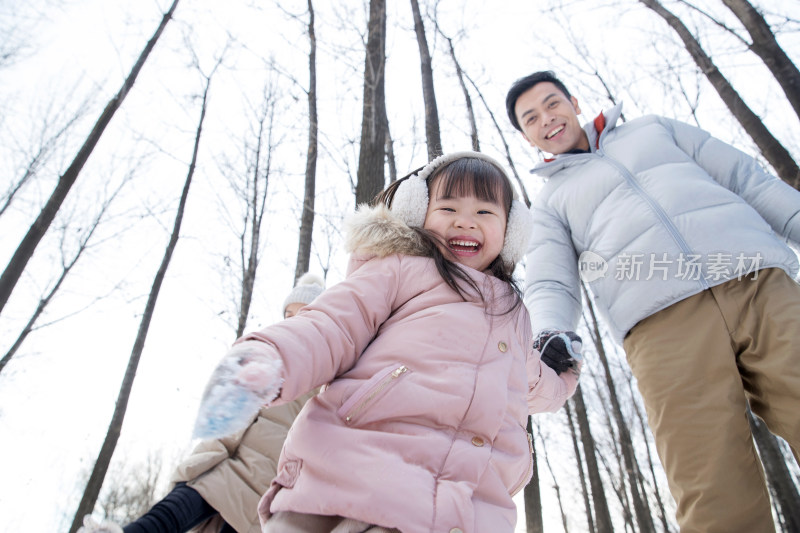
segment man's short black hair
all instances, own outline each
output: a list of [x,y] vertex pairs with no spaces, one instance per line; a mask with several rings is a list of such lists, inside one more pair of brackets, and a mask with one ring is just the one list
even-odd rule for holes
[[517,100],[521,95],[539,83],[544,82],[552,82],[568,99],[572,96],[566,87],[556,76],[553,71],[539,71],[519,79],[512,85],[507,94],[506,101],[506,108],[508,116],[512,124],[517,130],[522,131],[515,113],[515,108]]

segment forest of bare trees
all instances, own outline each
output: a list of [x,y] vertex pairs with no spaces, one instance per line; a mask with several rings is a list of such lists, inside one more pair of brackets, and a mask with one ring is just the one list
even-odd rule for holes
[[[540,159],[506,121],[503,96],[513,80],[536,70],[554,69],[578,98],[587,120],[614,103],[623,102],[624,120],[654,112],[697,125],[754,156],[788,184],[800,189],[800,74],[795,63],[800,45],[800,3],[734,0],[566,0],[487,2],[476,0],[355,0],[267,2],[158,0],[146,3],[41,0],[0,6],[0,450],[0,514],[11,531],[75,531],[86,512],[123,521],[134,518],[166,491],[166,479],[176,460],[191,448],[190,430],[205,380],[229,344],[244,332],[276,322],[284,294],[304,271],[319,272],[330,286],[345,276],[342,220],[391,181],[445,151],[477,149],[505,161],[528,204],[540,185],[527,171]],[[674,508],[635,384],[620,347],[610,340],[586,293],[581,326],[586,362],[579,391],[560,412],[530,418],[536,459],[533,480],[519,496],[518,532],[677,532]],[[800,471],[786,445],[751,415],[751,425],[769,484],[778,531],[800,531]]]

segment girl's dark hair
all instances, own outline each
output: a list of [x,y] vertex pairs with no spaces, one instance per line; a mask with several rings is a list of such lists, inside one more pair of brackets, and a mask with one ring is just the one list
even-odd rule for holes
[[[426,180],[429,197],[435,185],[440,184],[440,193],[446,196],[458,197],[468,195],[472,195],[483,201],[496,201],[499,192],[500,203],[505,210],[507,223],[514,196],[514,192],[508,179],[503,171],[486,160],[472,157],[465,157],[453,161],[436,169]],[[433,259],[438,271],[446,283],[463,298],[466,299],[460,283],[464,283],[477,292],[484,300],[484,295],[473,279],[466,273],[456,261],[454,255],[448,251],[443,253],[447,248],[441,237],[421,227],[412,227],[420,236],[429,256]],[[521,292],[513,276],[514,265],[508,265],[499,256],[492,261],[488,268],[494,277],[507,283],[515,296],[514,303],[504,314],[514,311],[522,303]],[[421,171],[422,167],[392,183],[373,200],[373,206],[382,203],[391,209],[396,190],[401,183]]]

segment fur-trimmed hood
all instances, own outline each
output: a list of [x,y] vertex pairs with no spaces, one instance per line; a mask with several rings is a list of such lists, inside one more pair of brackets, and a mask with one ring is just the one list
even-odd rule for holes
[[365,204],[358,207],[355,213],[346,219],[345,224],[346,239],[345,244],[346,250],[354,256],[353,258],[362,261],[376,257],[381,258],[396,254],[415,256],[425,256],[429,255],[427,248],[419,234],[393,214],[390,209],[383,204],[371,207]]

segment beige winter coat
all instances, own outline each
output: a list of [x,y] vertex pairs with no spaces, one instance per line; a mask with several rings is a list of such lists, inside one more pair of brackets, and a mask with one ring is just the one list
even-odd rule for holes
[[[189,457],[178,466],[172,478],[172,483],[185,482],[200,493],[207,502],[220,513],[221,517],[239,533],[261,533],[256,506],[276,473],[276,465],[289,428],[307,400],[315,394],[316,390],[286,404],[269,408],[262,408],[258,415],[246,429],[235,434],[221,439],[202,441]],[[217,533],[223,524],[219,516],[198,525],[194,530],[203,533]]]

